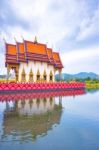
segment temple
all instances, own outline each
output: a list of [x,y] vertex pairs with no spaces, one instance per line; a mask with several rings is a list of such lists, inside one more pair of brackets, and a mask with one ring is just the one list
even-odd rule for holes
[[60,56],[58,52],[52,52],[54,51],[50,48],[49,47],[48,49],[46,44],[38,43],[36,37],[34,41],[27,41],[23,39],[23,43],[19,42],[16,41],[16,45],[12,44],[5,43],[6,51],[6,57],[5,65],[7,68],[7,74],[9,75],[10,70],[13,69],[15,72],[15,76],[16,82],[53,82],[55,81],[55,72],[57,71],[61,74],[63,66],[61,61]]

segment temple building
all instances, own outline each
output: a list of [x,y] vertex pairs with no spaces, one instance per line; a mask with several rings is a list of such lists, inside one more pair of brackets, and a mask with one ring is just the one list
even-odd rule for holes
[[61,61],[60,56],[58,52],[52,52],[54,51],[50,48],[49,47],[48,49],[46,44],[38,43],[36,37],[34,41],[29,41],[23,40],[23,42],[21,43],[16,41],[16,45],[12,44],[5,43],[6,51],[6,57],[5,66],[7,67],[7,71],[8,75],[9,73],[12,68],[15,72],[15,77],[17,82],[41,82],[39,81],[48,82],[54,82],[55,80],[55,72],[58,71],[61,75],[61,73],[63,66]]

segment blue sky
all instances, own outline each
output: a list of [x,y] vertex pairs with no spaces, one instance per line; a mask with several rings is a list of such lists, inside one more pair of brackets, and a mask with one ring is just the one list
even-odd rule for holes
[[47,43],[48,47],[53,47],[54,50],[60,52],[62,61],[64,66],[63,72],[72,73],[76,73],[84,71],[89,72],[94,72],[99,74],[99,0],[0,0],[0,57],[1,61],[0,66],[0,74],[6,73],[6,69],[4,67],[4,59],[5,49],[4,45],[3,38],[5,38],[7,42],[15,43],[14,38],[15,36],[18,41],[22,41],[22,36],[27,40],[34,40],[35,34],[37,37],[39,42]]

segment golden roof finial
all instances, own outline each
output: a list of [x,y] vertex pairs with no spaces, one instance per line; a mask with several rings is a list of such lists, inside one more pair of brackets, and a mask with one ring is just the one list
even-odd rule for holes
[[5,44],[6,42],[6,40],[3,36],[3,40]]
[[24,41],[24,37],[21,35],[22,40]]
[[15,42],[17,42],[16,37],[14,37]]
[[37,43],[37,36],[35,36],[34,43]]

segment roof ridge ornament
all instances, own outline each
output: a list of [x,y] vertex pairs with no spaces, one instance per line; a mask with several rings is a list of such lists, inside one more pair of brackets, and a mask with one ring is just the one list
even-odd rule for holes
[[16,37],[14,35],[14,39],[17,44],[17,42]]
[[22,40],[24,41],[24,37],[21,35]]
[[6,40],[4,36],[3,39],[4,43],[6,43]]
[[37,44],[38,43],[37,40],[37,36],[35,36],[34,43]]

